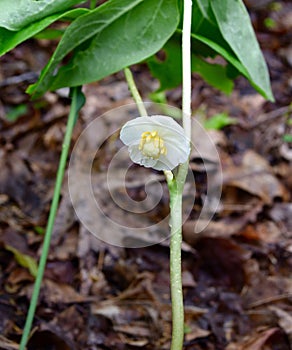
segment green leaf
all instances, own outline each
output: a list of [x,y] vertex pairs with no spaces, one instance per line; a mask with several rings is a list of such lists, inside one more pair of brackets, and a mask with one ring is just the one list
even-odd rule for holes
[[69,8],[76,4],[84,2],[86,0],[41,0],[37,1],[33,0],[1,0],[0,9],[0,26],[12,31],[17,31],[26,26],[34,22],[49,16],[55,13],[64,11]]
[[284,134],[283,137],[283,141],[288,143],[292,143],[292,135],[290,134]]
[[251,83],[261,92],[263,96],[272,101],[274,100],[271,89],[268,70],[253,29],[251,23],[248,13],[242,1],[243,0],[222,0],[218,1],[211,1],[211,6],[215,17],[222,35],[234,52],[236,56],[243,65],[248,73],[248,77]]
[[210,1],[208,0],[196,0],[197,4],[198,4],[198,8],[199,8],[204,18],[209,19],[210,19],[209,14],[210,5]]
[[166,56],[165,60],[161,61],[155,55],[150,57],[147,61],[149,67],[152,75],[160,81],[160,88],[156,91],[159,92],[177,87],[181,83],[182,79],[182,56],[180,43],[177,39],[172,39],[167,42],[163,48],[163,50]]
[[218,65],[220,64],[209,63],[198,56],[192,55],[192,72],[196,72],[202,76],[207,83],[223,92],[227,95],[231,93],[234,85],[232,80],[228,78],[227,73],[226,66]]
[[36,39],[41,39],[52,40],[61,38],[64,33],[64,31],[66,30],[62,29],[47,28],[38,33],[33,36]]
[[27,113],[28,109],[27,105],[25,104],[21,104],[15,107],[10,109],[6,114],[6,119],[11,122],[13,122],[17,120],[19,118]]
[[45,233],[45,228],[44,228],[40,226],[34,226],[34,230],[37,234],[42,235],[46,234]]
[[231,118],[225,113],[214,114],[211,118],[205,120],[203,124],[206,129],[211,130],[209,129],[216,130],[220,130],[226,126],[234,124],[238,123],[237,122],[234,118]]
[[[39,96],[49,89],[53,90],[66,86],[76,86],[95,81],[120,70],[127,66],[141,61],[158,51],[175,31],[179,18],[176,0],[110,0],[91,12],[76,19],[67,29],[50,61],[44,69],[38,82],[27,90],[36,96]],[[60,68],[59,64],[64,57],[74,49],[74,54],[69,64]]]
[[4,54],[18,45],[22,42],[28,39],[36,34],[40,32],[54,22],[58,20],[65,19],[69,19],[69,18],[73,19],[90,11],[86,9],[80,8],[76,9],[70,10],[64,13],[58,13],[47,17],[37,22],[33,23],[22,29],[18,31],[11,31],[4,28],[0,28],[0,56]]
[[32,276],[36,277],[38,268],[36,260],[32,257],[28,255],[21,253],[20,251],[13,247],[9,245],[5,245],[5,249],[9,251],[14,254],[15,259],[18,263],[20,265],[28,269],[30,272]]
[[267,29],[273,29],[277,28],[277,22],[272,18],[268,17],[264,19],[264,24]]
[[[165,61],[160,61],[154,56],[153,56],[147,60],[152,75],[160,81],[160,88],[156,91],[159,92],[174,88],[182,83],[182,56],[180,42],[176,37],[171,38],[162,49],[165,51],[166,57]],[[226,67],[216,64],[212,64],[207,62],[197,55],[192,54],[192,71],[199,74],[211,85],[227,94],[231,93],[233,86],[233,81],[227,77]]]
[[231,63],[241,74],[248,78],[249,78],[248,72],[238,59],[234,54],[218,44],[217,43],[217,42],[211,40],[203,36],[196,34],[191,33],[191,37],[195,39],[208,46],[219,54],[224,58],[225,58],[227,62]]

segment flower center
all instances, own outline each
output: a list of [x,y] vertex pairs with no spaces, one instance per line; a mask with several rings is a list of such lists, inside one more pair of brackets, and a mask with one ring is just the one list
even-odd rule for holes
[[160,155],[165,155],[167,154],[167,150],[165,146],[164,147],[164,142],[162,138],[159,136],[157,131],[147,131],[142,133],[140,142],[139,146],[139,150],[141,151],[144,156],[149,157],[154,159],[158,159]]

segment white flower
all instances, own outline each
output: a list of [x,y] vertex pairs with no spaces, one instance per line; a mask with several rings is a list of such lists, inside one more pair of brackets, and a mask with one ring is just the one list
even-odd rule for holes
[[123,127],[120,134],[120,138],[125,145],[129,146],[129,153],[132,161],[146,167],[151,167],[157,170],[171,170],[180,164],[187,161],[190,151],[190,141],[187,139],[183,128],[175,121],[171,117],[159,115],[155,115],[150,117],[146,116],[137,118],[127,122]]

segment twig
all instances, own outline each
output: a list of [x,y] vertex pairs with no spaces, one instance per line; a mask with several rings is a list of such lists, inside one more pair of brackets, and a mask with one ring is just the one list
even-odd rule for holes
[[271,303],[287,299],[292,298],[292,293],[286,293],[282,294],[265,298],[254,302],[249,304],[247,308],[250,309],[255,308]]

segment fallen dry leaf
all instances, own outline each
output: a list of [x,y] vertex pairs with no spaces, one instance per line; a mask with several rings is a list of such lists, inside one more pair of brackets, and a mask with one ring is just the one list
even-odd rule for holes
[[19,348],[19,344],[12,341],[8,339],[2,335],[0,335],[0,349],[11,350],[18,350]]
[[271,205],[275,198],[279,198],[283,200],[288,200],[289,196],[288,192],[275,176],[272,169],[266,160],[258,154],[251,150],[247,150],[244,154],[242,159],[240,165],[232,164],[223,169],[224,186],[234,187],[243,190],[252,195],[258,197],[266,204]]
[[236,290],[241,290],[245,283],[245,276],[244,265],[246,260],[250,257],[250,253],[236,243],[229,239],[216,237],[217,238],[209,237],[203,237],[196,242],[195,247],[198,253],[199,269],[199,273],[201,273],[203,277],[212,279],[215,285],[228,285]]
[[292,345],[292,317],[291,312],[289,313],[286,311],[278,307],[274,306],[270,306],[269,309],[273,311],[276,315],[278,319],[278,323],[279,325],[285,332],[288,335],[290,343],[291,347]]
[[[42,288],[40,298],[40,300],[48,304],[69,303],[76,303],[85,301],[85,298],[77,292],[74,288],[67,284],[57,283],[53,281],[48,279],[44,279],[42,284]],[[29,286],[24,288],[23,289],[20,294],[25,295],[30,299],[32,294],[33,285]]]
[[[272,337],[276,335],[280,332],[279,328],[271,328],[264,331],[260,331],[248,337],[248,339],[242,342],[238,343],[230,343],[226,348],[226,350],[261,350],[265,349],[270,350],[274,349],[273,345],[268,345],[266,344]],[[284,349],[289,349],[284,347]]]

